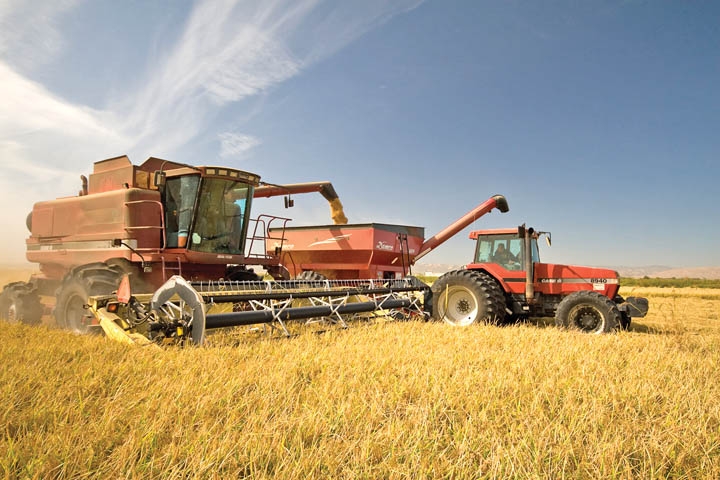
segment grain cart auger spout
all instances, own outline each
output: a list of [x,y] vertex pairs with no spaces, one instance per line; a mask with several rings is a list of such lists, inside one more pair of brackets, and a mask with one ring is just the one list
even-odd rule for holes
[[369,280],[326,280],[189,282],[178,276],[173,276],[153,294],[131,295],[128,280],[123,280],[116,295],[90,297],[89,308],[108,337],[127,343],[188,344],[200,345],[204,343],[206,330],[265,324],[289,337],[286,325],[290,321],[321,320],[347,328],[346,320],[376,312],[389,317],[425,316],[420,299],[428,287],[414,278],[384,282]]

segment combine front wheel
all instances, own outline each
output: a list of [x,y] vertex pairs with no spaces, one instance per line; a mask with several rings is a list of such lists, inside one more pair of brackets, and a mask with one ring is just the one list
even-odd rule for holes
[[57,299],[55,311],[55,317],[58,325],[78,333],[87,333],[89,324],[90,316],[85,307],[90,296],[110,294],[118,288],[122,274],[119,268],[114,268],[103,263],[99,263],[76,268],[66,276],[57,293]]
[[621,322],[620,312],[615,304],[608,298],[594,291],[577,291],[565,297],[558,305],[555,318],[557,326],[577,330],[588,333],[609,333],[617,329]]
[[442,320],[451,325],[458,326],[466,326],[479,321],[495,324],[502,323],[505,317],[505,309],[502,291],[498,285],[491,277],[484,273],[467,270],[450,271],[438,279],[432,286],[433,298],[433,318]]

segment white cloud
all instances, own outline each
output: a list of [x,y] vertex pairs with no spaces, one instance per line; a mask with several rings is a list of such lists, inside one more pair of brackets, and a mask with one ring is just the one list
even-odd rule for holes
[[243,154],[261,143],[259,139],[249,135],[226,132],[219,135],[218,136],[221,142],[221,148],[220,155],[224,158],[242,155]]
[[7,61],[21,70],[30,70],[39,64],[43,64],[52,60],[53,55],[61,50],[64,46],[64,40],[59,30],[58,21],[62,14],[78,5],[81,0],[0,0],[0,55]]
[[[32,79],[37,67],[51,64],[67,46],[62,34],[62,17],[81,4],[83,0],[0,0],[0,166],[5,173],[0,178],[0,203],[7,206],[3,212],[3,224],[12,225],[0,240],[0,250],[13,254],[23,252],[24,218],[34,201],[75,194],[79,186],[78,175],[89,172],[93,161],[118,154],[140,152],[144,155],[172,156],[206,130],[217,113],[227,105],[262,95],[275,86],[297,75],[313,64],[328,57],[388,18],[416,6],[420,0],[341,2],[316,0],[200,0],[194,5],[177,43],[155,58],[148,59],[150,67],[142,76],[146,80],[137,92],[114,90],[116,98],[108,98],[106,109],[99,110],[65,100],[52,91],[52,85],[44,85]],[[260,139],[238,132],[217,134],[221,156],[225,158],[241,155],[261,143]],[[55,72],[62,72],[62,65],[57,65]]]

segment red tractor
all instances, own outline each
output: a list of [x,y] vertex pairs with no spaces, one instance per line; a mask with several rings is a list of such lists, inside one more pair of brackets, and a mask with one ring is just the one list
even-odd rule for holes
[[640,297],[622,298],[619,294],[619,277],[617,272],[609,269],[541,263],[537,241],[544,234],[550,245],[550,233],[536,231],[523,225],[517,228],[472,231],[469,238],[476,240],[475,258],[465,269],[447,272],[432,285],[432,316],[453,325],[464,326],[479,322],[497,324],[530,317],[555,317],[556,325],[589,333],[608,333],[620,328],[629,329],[631,317],[644,317],[648,310],[648,300]]

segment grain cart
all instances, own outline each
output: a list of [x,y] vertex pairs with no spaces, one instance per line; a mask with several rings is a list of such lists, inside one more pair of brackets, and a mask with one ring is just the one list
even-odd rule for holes
[[619,294],[619,277],[617,272],[607,269],[542,263],[539,258],[538,237],[545,235],[549,246],[551,234],[523,226],[517,228],[473,231],[469,235],[476,243],[474,260],[465,269],[447,272],[432,285],[433,301],[432,310],[434,318],[443,320],[451,325],[464,326],[480,321],[497,324],[518,318],[555,316],[556,325],[591,333],[607,333],[619,328],[628,329],[632,317],[644,317],[648,310],[648,300],[640,297],[622,298]]
[[[300,226],[287,227],[282,234],[283,242],[280,254],[283,265],[296,277],[318,280],[325,279],[395,279],[405,277],[417,261],[472,223],[495,209],[503,213],[509,211],[507,200],[503,195],[494,195],[481,203],[431,238],[425,240],[423,227],[377,223]],[[268,254],[278,252],[280,245],[278,241],[270,238],[266,241]],[[278,237],[282,232],[271,229],[271,237]]]
[[[293,311],[298,293],[321,302],[329,296],[345,298],[342,302],[333,301],[332,315],[342,315],[339,303],[352,303],[355,294],[369,290],[373,294],[390,296],[363,302],[365,311],[387,308],[407,308],[407,302],[394,302],[397,293],[381,286],[327,284],[317,287],[296,282],[282,283],[290,277],[276,252],[264,252],[265,241],[282,242],[287,218],[266,215],[250,218],[252,200],[257,196],[270,196],[300,192],[320,191],[329,201],[336,221],[343,221],[342,207],[329,182],[280,186],[261,183],[258,175],[226,167],[192,166],[151,157],[140,166],[133,165],[125,155],[97,162],[89,179],[82,177],[81,190],[77,196],[36,203],[28,219],[27,260],[39,264],[40,273],[27,281],[8,284],[0,295],[0,317],[32,324],[40,321],[42,313],[53,305],[57,325],[82,333],[98,321],[98,309],[89,311],[90,297],[104,297],[117,290],[121,280],[126,279],[127,300],[120,307],[130,310],[130,316],[119,323],[148,337],[188,337],[194,311],[197,315],[201,302],[219,302],[221,295],[228,300],[224,314],[261,308],[270,312],[271,320],[281,318],[272,312],[278,301],[285,301],[281,309],[286,316],[320,315],[322,309]],[[269,288],[249,267],[257,264],[276,279]],[[183,294],[184,298],[177,306],[171,299]],[[141,305],[142,294],[154,302]],[[196,323],[195,335],[202,337],[201,329]],[[252,320],[246,314],[240,323]],[[267,239],[272,228],[274,237]]]

